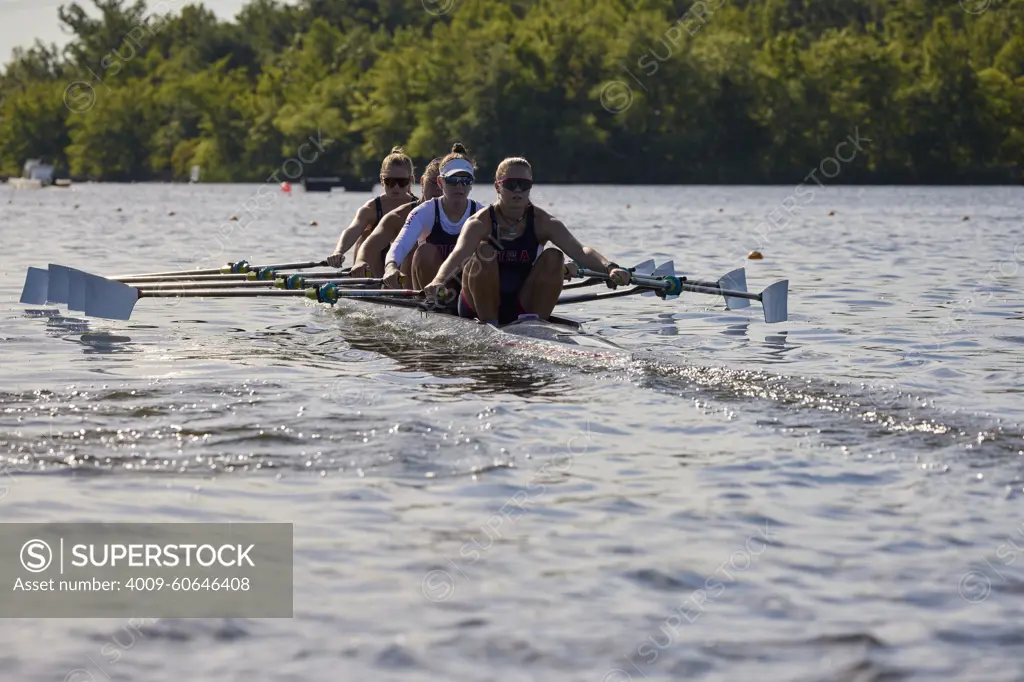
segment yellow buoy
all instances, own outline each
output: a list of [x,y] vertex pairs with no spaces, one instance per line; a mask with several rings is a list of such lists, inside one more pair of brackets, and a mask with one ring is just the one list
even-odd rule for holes
[[755,250],[748,253],[748,259],[755,260],[763,259],[763,254],[759,251]]

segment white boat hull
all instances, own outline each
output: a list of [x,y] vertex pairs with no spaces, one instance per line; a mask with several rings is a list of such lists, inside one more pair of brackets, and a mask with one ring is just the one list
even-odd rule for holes
[[45,186],[41,180],[28,178],[8,178],[7,185],[13,189],[41,189]]

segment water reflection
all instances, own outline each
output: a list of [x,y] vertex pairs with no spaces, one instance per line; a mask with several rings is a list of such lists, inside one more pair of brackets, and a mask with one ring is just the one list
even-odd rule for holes
[[503,393],[525,398],[554,395],[573,386],[567,376],[558,374],[529,358],[508,353],[494,344],[460,344],[450,337],[435,338],[410,332],[406,334],[388,334],[386,339],[382,340],[378,329],[356,325],[345,325],[342,334],[349,348],[348,355],[353,351],[365,353],[371,356],[383,355],[399,365],[386,375],[405,382],[413,375],[415,384],[435,383],[430,378],[460,381],[457,390],[461,393]]

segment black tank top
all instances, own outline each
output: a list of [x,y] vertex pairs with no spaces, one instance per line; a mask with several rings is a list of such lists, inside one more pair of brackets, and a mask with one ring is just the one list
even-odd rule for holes
[[540,244],[536,236],[534,208],[531,203],[527,208],[525,220],[526,226],[523,234],[513,240],[503,239],[502,240],[493,204],[489,209],[492,225],[492,232],[488,240],[496,250],[495,257],[499,270],[500,287],[502,292],[518,291],[532,268],[537,257]]
[[[450,234],[444,230],[441,221],[441,212],[443,209],[440,203],[440,199],[434,199],[435,218],[432,228],[425,241],[440,248],[445,254],[450,253],[454,248],[458,240],[459,236]],[[474,215],[479,209],[479,205],[474,201],[470,200],[469,205],[469,216]]]
[[[380,196],[375,197],[376,220],[372,227],[376,227],[379,223],[384,215],[382,202]],[[420,200],[413,194],[412,199],[409,203],[416,203]]]

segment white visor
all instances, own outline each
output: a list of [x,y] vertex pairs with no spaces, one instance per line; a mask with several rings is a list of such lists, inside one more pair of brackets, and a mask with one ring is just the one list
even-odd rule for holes
[[466,160],[457,158],[450,161],[443,166],[440,173],[440,177],[445,178],[460,173],[467,173],[475,179],[473,167],[471,163]]

